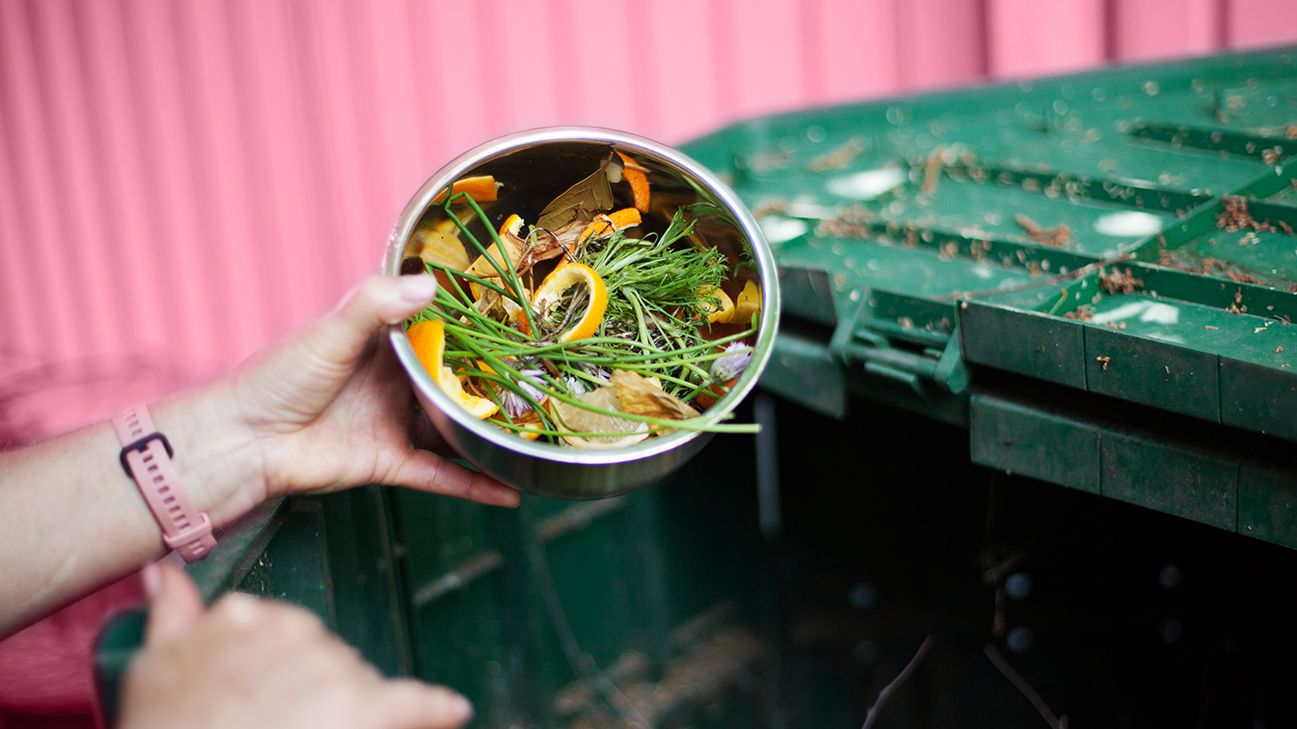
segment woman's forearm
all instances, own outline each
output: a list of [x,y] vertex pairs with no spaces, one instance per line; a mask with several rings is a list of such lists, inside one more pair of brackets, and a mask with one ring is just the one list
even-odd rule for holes
[[[121,446],[110,424],[104,422],[38,445],[0,455],[0,638],[98,587],[137,570],[165,553],[160,529],[134,481],[122,470],[118,458]],[[219,391],[211,389],[171,399],[151,407],[157,429],[168,437],[175,451],[173,460],[180,482],[197,511],[209,513],[215,527],[231,522],[257,504],[264,493],[257,445],[252,435],[223,414]]]
[[[397,278],[371,277],[349,295],[339,307],[293,337],[246,363],[239,371],[202,390],[150,406],[155,426],[171,441],[177,476],[195,510],[207,513],[215,528],[230,523],[268,498],[303,492],[325,492],[367,483],[399,485],[495,505],[517,506],[519,493],[491,479],[414,446],[415,407],[409,385],[380,332],[423,308],[436,291],[434,277],[422,275]],[[164,553],[161,531],[136,486],[119,465],[120,445],[110,424],[103,423],[37,446],[0,455],[0,638],[102,584],[134,571]]]

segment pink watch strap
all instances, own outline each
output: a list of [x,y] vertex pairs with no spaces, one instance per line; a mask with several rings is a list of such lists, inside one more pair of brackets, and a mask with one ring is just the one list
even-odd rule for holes
[[188,562],[194,562],[206,556],[216,544],[208,514],[195,512],[180,483],[171,459],[170,446],[165,437],[156,431],[146,406],[141,403],[126,410],[111,422],[122,446],[121,459],[123,466],[134,479],[161,529],[165,546],[176,551]]

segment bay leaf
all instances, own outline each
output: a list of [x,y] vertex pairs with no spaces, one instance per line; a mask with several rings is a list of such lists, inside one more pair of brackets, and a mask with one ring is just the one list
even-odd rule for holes
[[[547,205],[540,215],[537,223],[538,227],[554,230],[561,227],[580,216],[610,210],[614,202],[610,185],[608,168],[611,163],[611,156],[602,162],[597,170],[573,185]],[[620,166],[617,171],[620,175]]]

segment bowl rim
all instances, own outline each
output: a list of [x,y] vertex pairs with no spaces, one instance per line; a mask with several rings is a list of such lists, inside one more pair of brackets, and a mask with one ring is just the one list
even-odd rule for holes
[[[397,276],[406,241],[434,197],[449,184],[483,162],[512,151],[552,143],[587,143],[612,145],[660,159],[690,175],[730,213],[749,242],[762,286],[762,307],[752,359],[736,385],[704,415],[714,422],[730,414],[755,386],[772,353],[779,317],[779,287],[773,254],[755,218],[734,192],[702,164],[666,145],[628,132],[589,126],[555,126],[525,130],[494,138],[459,155],[428,178],[402,210],[389,238],[383,261],[383,274]],[[446,416],[465,429],[502,448],[531,457],[563,463],[594,466],[620,464],[649,458],[674,450],[704,433],[678,430],[665,436],[646,439],[635,445],[599,450],[589,450],[526,440],[472,417],[452,402],[432,380],[419,361],[400,323],[388,327],[388,339],[412,384]]]

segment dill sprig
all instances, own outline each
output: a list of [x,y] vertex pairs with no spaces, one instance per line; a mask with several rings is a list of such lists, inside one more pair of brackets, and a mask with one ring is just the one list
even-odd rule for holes
[[[600,274],[608,289],[609,299],[600,334],[663,350],[685,350],[707,341],[704,335],[707,312],[719,305],[720,301],[704,292],[718,290],[729,274],[723,253],[715,249],[696,247],[687,240],[697,222],[686,219],[684,210],[677,210],[663,234],[634,238],[619,232],[606,239],[589,242],[577,257]],[[699,390],[699,379],[705,388],[709,374],[694,363],[684,361],[665,372],[664,390],[678,397]]]
[[719,287],[728,276],[724,254],[717,249],[696,247],[685,240],[695,227],[696,221],[685,221],[684,211],[677,211],[667,229],[659,236],[651,234],[642,238],[630,238],[619,232],[604,240],[590,242],[579,252],[578,259],[590,266],[605,280],[609,294],[610,323],[635,321],[636,305],[651,304],[655,310],[670,312],[678,311],[687,316],[703,314],[707,301],[698,293],[708,286]]

